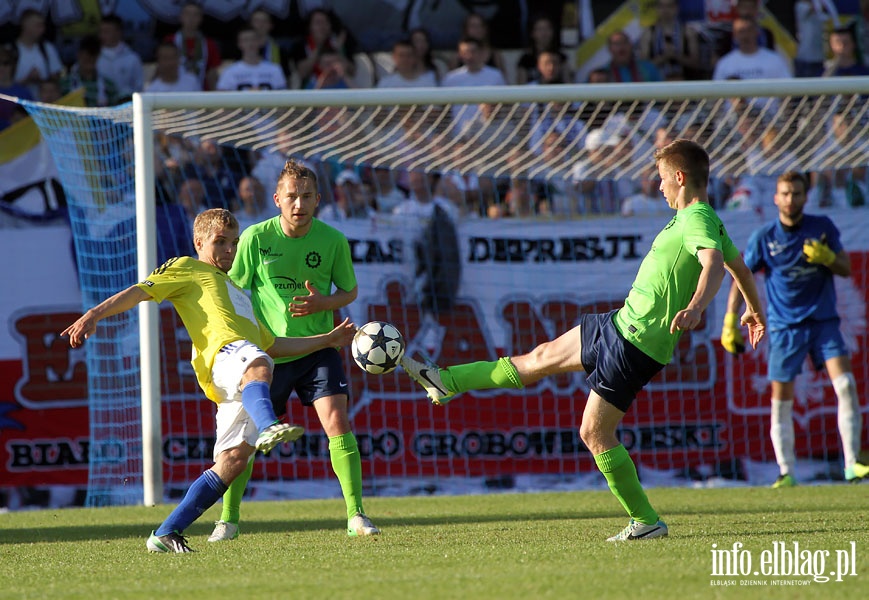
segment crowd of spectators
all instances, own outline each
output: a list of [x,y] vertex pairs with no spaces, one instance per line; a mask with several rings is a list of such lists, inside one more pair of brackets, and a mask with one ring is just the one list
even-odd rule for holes
[[[812,0],[796,1],[798,53],[794,60],[778,50],[772,33],[758,22],[759,0],[737,0],[737,19],[715,27],[715,36],[680,20],[678,0],[657,0],[657,21],[634,37],[624,30],[607,36],[608,63],[586,71],[561,44],[561,35],[552,16],[539,15],[529,21],[528,48],[495,48],[491,42],[488,23],[481,15],[469,13],[454,51],[435,51],[426,29],[415,29],[374,60],[358,51],[352,32],[330,11],[318,8],[307,13],[304,36],[288,41],[275,39],[272,16],[264,9],[255,10],[234,38],[235,47],[225,47],[202,31],[203,11],[197,3],[187,3],[181,8],[178,30],[160,39],[152,59],[146,62],[124,42],[124,23],[114,15],[102,16],[97,35],[80,38],[75,62],[64,66],[55,47],[47,37],[44,15],[34,10],[23,11],[16,42],[0,48],[0,93],[51,103],[72,89],[83,88],[85,105],[97,107],[126,103],[136,91],[181,92],[218,90],[341,89],[371,86],[390,88],[668,81],[692,79],[723,80],[869,74],[869,49],[861,45],[867,29],[865,17],[844,25],[833,15],[821,14]],[[636,141],[604,123],[568,118],[572,106],[551,106],[534,115],[539,125],[531,135],[530,146],[555,157],[567,141],[582,136],[582,152],[564,183],[505,178],[493,181],[452,173],[399,172],[337,164],[314,165],[327,182],[320,214],[325,219],[366,218],[378,214],[426,214],[437,204],[455,218],[497,218],[596,213],[649,214],[661,208],[654,180],[603,180],[586,175],[603,169]],[[236,211],[246,224],[273,213],[272,188],[285,158],[294,152],[292,139],[283,134],[269,151],[253,152],[222,148],[210,140],[171,139],[162,135],[157,148],[158,197],[161,204],[180,206],[191,219],[200,209],[221,205]],[[862,205],[854,196],[869,197],[867,169],[850,169],[845,173],[827,169],[812,174],[818,203]],[[749,170],[740,180],[720,182],[713,197],[719,206],[751,209],[766,192],[763,179]],[[454,106],[452,131],[468,140],[494,106]],[[17,105],[0,101],[0,130],[25,115]],[[829,132],[832,144],[847,129],[849,113],[841,113]],[[649,139],[670,134],[666,127],[646,131]],[[745,112],[757,118],[757,105],[747,104]],[[835,23],[829,36],[819,34],[828,22]]]

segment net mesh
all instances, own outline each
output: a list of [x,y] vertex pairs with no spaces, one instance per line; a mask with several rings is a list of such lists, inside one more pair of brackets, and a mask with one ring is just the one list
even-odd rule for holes
[[[769,182],[786,169],[813,172],[813,206],[852,210],[864,203],[869,145],[869,103],[856,93],[654,100],[553,101],[542,87],[534,100],[473,103],[354,105],[352,93],[344,106],[204,109],[192,95],[188,108],[154,110],[158,259],[193,253],[190,219],[206,205],[236,210],[243,224],[275,215],[269,199],[283,162],[291,156],[310,164],[321,176],[322,211],[341,202],[340,175],[350,171],[363,183],[366,211],[335,210],[332,220],[349,238],[360,285],[359,299],[344,311],[357,323],[380,319],[397,325],[408,342],[408,353],[421,352],[446,365],[521,353],[571,327],[581,313],[620,307],[641,258],[666,220],[653,177],[652,150],[663,140],[684,136],[703,142],[713,160],[712,202],[724,212],[730,233],[741,247],[770,201]],[[345,354],[352,396],[351,417],[362,455],[368,493],[400,494],[603,485],[577,431],[587,391],[582,374],[556,376],[521,391],[480,392],[446,410],[430,407],[401,371],[380,377],[364,376]],[[683,337],[674,361],[641,395],[618,433],[651,483],[720,478],[751,481],[758,476],[747,464],[775,470],[767,434],[768,394],[759,357],[740,363],[724,355],[717,341],[721,301],[708,311],[704,327]],[[66,109],[33,103],[26,106],[49,142],[67,194],[85,308],[136,282],[134,175],[131,107],[98,110]],[[103,332],[86,345],[91,408],[89,505],[141,502],[142,479],[137,312],[109,319]],[[164,476],[167,498],[176,496],[211,463],[215,410],[199,391],[189,365],[190,341],[169,305],[160,308]],[[340,495],[329,464],[328,441],[315,416],[292,400],[289,419],[306,426],[307,436],[257,461],[252,484],[256,498]],[[828,477],[839,471],[834,398],[828,379],[806,381],[797,446],[802,458],[814,458]],[[433,214],[395,209],[407,195],[438,197],[452,233],[431,227]],[[866,327],[853,333],[855,369],[862,390],[867,374],[861,347]],[[239,186],[249,176],[258,184],[258,203],[251,217]],[[844,292],[849,302],[863,297],[866,262],[857,254],[858,287]],[[863,248],[858,229],[842,229],[847,247]],[[626,221],[621,215],[648,214],[649,218]],[[432,294],[431,289],[454,289],[453,294]]]
[[639,178],[647,174],[654,134],[660,128],[667,137],[696,139],[709,147],[713,172],[719,177],[737,176],[748,171],[760,174],[777,174],[789,169],[806,171],[865,164],[869,110],[862,94],[832,96],[638,101],[533,102],[508,104],[327,107],[317,110],[307,107],[246,111],[240,109],[158,110],[154,112],[154,126],[168,135],[210,139],[221,145],[267,152],[275,150],[310,159],[350,165],[362,164],[396,169],[467,173],[483,177],[543,178],[547,180],[570,179],[575,162],[601,141],[593,131],[600,128],[609,135],[603,142],[620,141],[616,158],[593,166],[587,173],[587,179]]

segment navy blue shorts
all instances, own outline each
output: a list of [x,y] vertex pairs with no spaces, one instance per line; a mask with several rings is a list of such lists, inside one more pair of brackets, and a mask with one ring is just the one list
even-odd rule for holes
[[581,358],[589,386],[606,401],[626,413],[639,391],[666,365],[657,362],[628,341],[618,332],[613,320],[615,311],[603,314],[585,314],[580,316]]
[[348,385],[340,353],[334,348],[326,348],[310,354],[297,360],[275,365],[270,392],[271,400],[276,414],[279,418],[287,413],[287,404],[291,393],[295,391],[304,406],[312,406],[315,400],[322,397],[336,395],[349,395]]
[[768,380],[783,382],[791,382],[801,373],[804,360],[807,355],[811,358],[814,368],[819,371],[829,359],[848,355],[849,353],[839,328],[840,322],[838,318],[821,321],[806,322],[783,329],[769,332]]

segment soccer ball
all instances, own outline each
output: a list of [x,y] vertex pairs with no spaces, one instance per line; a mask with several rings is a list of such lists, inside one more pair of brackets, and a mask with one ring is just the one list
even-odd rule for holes
[[351,348],[354,360],[360,368],[368,373],[376,375],[388,373],[395,369],[404,353],[405,347],[404,340],[399,330],[392,324],[380,321],[371,321],[359,328],[354,337]]

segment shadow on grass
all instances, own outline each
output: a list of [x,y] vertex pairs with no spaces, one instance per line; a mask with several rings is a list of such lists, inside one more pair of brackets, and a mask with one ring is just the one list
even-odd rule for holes
[[[158,526],[158,522],[138,524],[90,524],[86,526],[58,526],[0,531],[0,544],[42,543],[133,538],[146,538],[150,531]],[[434,517],[374,517],[375,524],[384,529],[402,527],[420,527],[444,525],[476,524],[520,521],[559,521],[569,519],[588,519],[612,516],[611,511],[573,512],[562,511],[554,513],[523,514],[519,513],[476,515],[472,514],[454,515],[441,515]],[[270,520],[242,519],[241,528],[243,533],[322,532],[340,531],[344,523],[343,512],[336,512],[335,519],[293,519],[290,515],[286,519]],[[210,533],[213,523],[207,519],[199,519],[188,528],[186,534],[196,536]]]
[[[582,510],[563,510],[522,512],[520,505],[501,513],[478,514],[470,513],[429,516],[385,517],[370,513],[376,524],[388,532],[389,528],[443,526],[493,523],[550,522],[572,520],[624,518],[614,499],[612,506]],[[0,529],[0,545],[14,544],[112,540],[131,538],[146,539],[151,529],[158,526],[159,520],[149,522],[144,520],[140,523],[89,524],[78,526],[39,526],[28,529]],[[343,523],[343,511],[336,511],[335,518],[307,518],[293,519],[290,507],[285,518],[264,520],[242,518],[242,533],[255,533],[332,532],[341,530]],[[740,515],[756,515],[761,511],[774,518],[776,514],[806,515],[805,523],[810,520],[810,515],[821,513],[841,513],[841,506],[788,507],[777,510],[756,506],[716,508],[714,512],[717,521],[732,521],[732,535],[763,535],[767,534],[733,517]],[[663,518],[673,525],[681,516],[693,520],[714,513],[705,511],[703,506],[666,507],[666,503],[661,507]],[[208,535],[213,525],[210,519],[200,518],[185,532],[193,536]],[[801,529],[797,524],[787,523],[786,532],[797,534],[824,533],[828,529]],[[708,533],[689,534],[685,532],[678,537],[708,537]],[[168,515],[172,507],[168,507],[157,519]],[[779,523],[777,535],[781,535],[784,524]],[[864,530],[856,522],[854,530]]]

